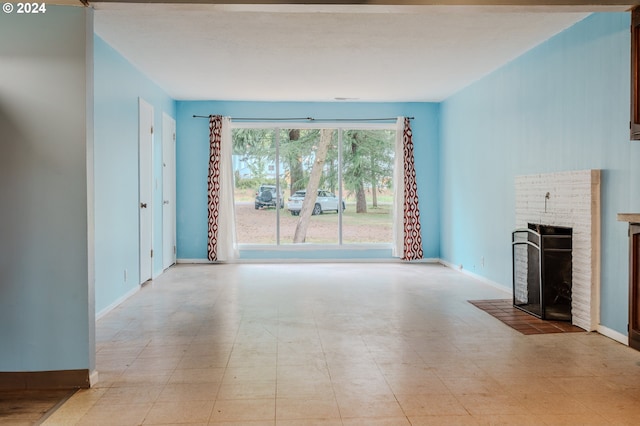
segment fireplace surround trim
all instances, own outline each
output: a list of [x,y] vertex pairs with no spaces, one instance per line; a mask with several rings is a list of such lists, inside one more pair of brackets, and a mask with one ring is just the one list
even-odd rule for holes
[[573,228],[573,250],[572,323],[588,331],[594,331],[599,328],[600,312],[600,262],[601,254],[600,207],[601,199],[600,192],[601,170],[581,170],[574,171],[517,176],[515,180],[516,195],[515,200],[515,228],[526,228],[530,223]]

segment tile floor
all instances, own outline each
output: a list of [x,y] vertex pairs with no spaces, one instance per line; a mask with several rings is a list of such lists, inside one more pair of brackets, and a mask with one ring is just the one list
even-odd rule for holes
[[492,299],[488,300],[469,300],[470,303],[498,319],[507,325],[526,335],[537,334],[559,333],[572,332],[583,332],[584,330],[571,324],[571,322],[565,321],[542,320],[528,313],[514,307],[512,299]]
[[181,265],[171,269],[97,322],[97,366],[101,381],[92,389],[79,391],[45,421],[44,425],[244,425],[248,426],[337,425],[469,425],[498,424],[531,425],[640,425],[640,353],[594,332],[523,335],[467,302],[476,299],[509,298],[505,293],[438,264],[391,264]]

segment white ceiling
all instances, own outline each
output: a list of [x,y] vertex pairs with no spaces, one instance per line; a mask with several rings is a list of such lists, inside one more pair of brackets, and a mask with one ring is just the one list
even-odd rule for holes
[[364,101],[440,101],[584,18],[593,10],[626,10],[626,7],[581,6],[577,7],[439,6],[344,6],[278,5],[200,5],[95,3],[95,32],[174,98],[182,100],[321,101],[333,101],[337,98]]

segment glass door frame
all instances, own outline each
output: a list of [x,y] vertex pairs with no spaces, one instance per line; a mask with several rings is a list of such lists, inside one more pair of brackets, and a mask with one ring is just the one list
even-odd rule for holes
[[[231,130],[238,129],[270,129],[274,131],[275,153],[276,192],[280,194],[280,130],[285,129],[335,129],[338,133],[338,180],[339,184],[338,199],[339,207],[343,202],[343,175],[342,171],[343,165],[343,131],[348,130],[391,130],[395,132],[398,130],[396,121],[382,122],[371,122],[324,120],[320,119],[307,122],[285,121],[241,121],[231,121]],[[276,207],[276,244],[255,244],[239,243],[238,246],[242,249],[258,248],[263,249],[268,246],[270,250],[285,249],[289,250],[294,247],[311,247],[315,249],[336,249],[345,247],[350,248],[371,246],[373,248],[392,247],[392,242],[386,243],[355,243],[343,244],[343,214],[342,209],[338,208],[338,244],[309,244],[281,243],[280,226],[281,211]],[[393,155],[399,155],[395,151]]]

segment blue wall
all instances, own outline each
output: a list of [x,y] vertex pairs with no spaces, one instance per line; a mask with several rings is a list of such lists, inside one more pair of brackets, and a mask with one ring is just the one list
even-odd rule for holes
[[[96,221],[95,244],[96,268],[96,309],[99,313],[139,286],[138,191],[138,97],[142,98],[154,107],[154,145],[153,149],[154,173],[153,210],[154,276],[162,272],[162,112],[175,118],[175,103],[163,90],[144,75],[99,37],[95,35],[95,201]],[[126,269],[128,278],[125,283],[124,273]]]
[[92,12],[90,8],[47,6],[47,14],[25,15],[0,13],[0,327],[0,372],[68,370],[94,370],[95,364],[93,283],[91,182],[92,122]]
[[[616,220],[617,212],[640,212],[640,142],[629,142],[629,13],[602,13],[592,15],[445,101],[441,107],[441,211],[442,223],[441,256],[445,260],[465,268],[507,287],[511,286],[510,233],[515,225],[514,179],[516,175],[587,169],[603,169],[602,192],[602,259],[601,324],[626,335],[628,278],[627,225]],[[485,258],[485,266],[481,266],[481,257]]]
[[[439,104],[419,103],[278,103],[250,102],[198,101],[178,101],[177,108],[177,258],[182,259],[206,259],[207,235],[207,182],[209,139],[208,120],[191,118],[195,115],[221,114],[233,117],[295,117],[334,118],[358,118],[414,116],[412,123],[417,171],[424,251],[425,257],[439,257],[439,212],[437,201],[439,184],[438,153],[439,130],[438,125]],[[305,252],[305,258],[326,258],[326,253],[315,253]],[[345,258],[362,254],[336,251],[336,257]],[[279,252],[277,256],[284,258],[300,257],[300,253],[293,255],[289,252]],[[242,257],[255,258],[257,253],[241,253]],[[370,256],[379,257],[379,252],[371,251]],[[274,256],[264,253],[265,258]]]

